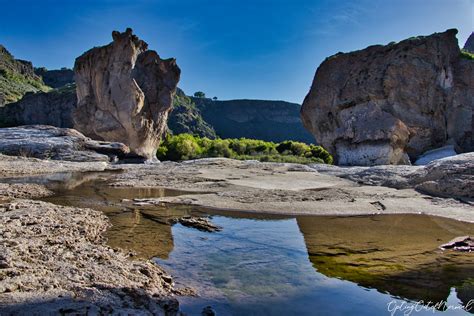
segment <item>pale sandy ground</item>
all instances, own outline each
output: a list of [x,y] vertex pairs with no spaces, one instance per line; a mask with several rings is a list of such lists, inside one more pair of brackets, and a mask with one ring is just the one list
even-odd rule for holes
[[[0,156],[0,177],[23,176],[44,173],[72,171],[101,171],[115,169],[124,169],[122,173],[110,176],[110,184],[115,186],[152,187],[163,187],[191,191],[193,194],[172,197],[158,198],[162,202],[177,204],[188,204],[220,209],[292,215],[352,215],[410,213],[435,215],[474,223],[474,207],[472,202],[462,202],[456,199],[435,197],[420,193],[411,188],[397,189],[393,187],[406,187],[404,175],[419,171],[420,167],[395,166],[377,168],[377,176],[392,187],[361,184],[357,182],[372,183],[373,179],[358,178],[344,179],[340,177],[341,170],[335,171],[330,167],[320,166],[321,171],[306,166],[294,164],[260,163],[253,161],[240,161],[220,158],[189,161],[182,163],[167,162],[147,165],[130,164],[113,166],[102,163],[82,163],[49,161],[27,158]],[[13,195],[12,190],[26,191],[22,187],[14,188],[3,188],[3,197]],[[32,187],[32,192],[39,190]],[[195,194],[201,191],[205,194]]]
[[[328,174],[324,174],[306,166],[289,164],[261,163],[224,159],[206,159],[179,164],[173,163],[165,163],[154,166],[143,166],[139,168],[132,166],[123,166],[128,171],[113,178],[112,184],[118,186],[135,186],[152,187],[156,186],[193,191],[201,191],[207,193],[160,198],[163,203],[188,204],[221,209],[293,215],[355,215],[378,214],[400,214],[405,213],[426,214],[456,219],[474,223],[474,206],[468,202],[461,202],[455,199],[434,197],[420,193],[412,189],[398,189],[381,186],[365,185]],[[397,178],[398,174],[391,169],[391,173],[387,173],[387,177]],[[406,172],[406,167],[401,167],[401,172]]]

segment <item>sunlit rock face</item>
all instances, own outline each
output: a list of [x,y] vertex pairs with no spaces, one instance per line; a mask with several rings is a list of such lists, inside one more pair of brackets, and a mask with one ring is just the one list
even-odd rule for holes
[[76,59],[74,70],[77,89],[78,104],[73,116],[74,128],[95,139],[121,142],[129,146],[133,153],[147,159],[153,158],[167,123],[168,114],[172,106],[172,98],[177,86],[180,76],[180,70],[174,58],[164,60],[154,51],[147,49],[148,45],[133,34],[131,29],[127,29],[124,33],[112,32],[113,42],[105,46],[93,48]]
[[458,152],[472,151],[472,109],[474,105],[474,61],[462,58],[456,37],[456,29],[424,37],[417,37],[384,46],[380,45],[371,46],[359,51],[347,53],[339,53],[326,59],[317,70],[312,86],[304,101],[301,111],[301,115],[304,125],[315,137],[317,142],[329,150],[335,157],[338,164],[353,165],[407,164],[428,150],[440,147],[448,143],[454,144]]

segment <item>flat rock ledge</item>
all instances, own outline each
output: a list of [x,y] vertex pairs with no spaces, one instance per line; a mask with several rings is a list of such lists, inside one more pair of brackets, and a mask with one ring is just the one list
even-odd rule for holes
[[107,162],[119,158],[124,158],[129,154],[130,150],[127,146],[121,143],[113,142],[96,141],[86,137],[82,134],[74,129],[60,128],[44,125],[30,125],[10,128],[0,128],[0,153],[11,156],[30,157],[45,159],[80,162]]
[[0,315],[42,315],[70,313],[84,315],[108,314],[133,315],[175,315],[178,311],[178,301],[172,296],[176,293],[173,287],[171,277],[153,263],[131,260],[129,255],[117,249],[112,249],[106,245],[102,234],[110,224],[105,216],[99,211],[60,206],[38,201],[17,199],[0,205]]

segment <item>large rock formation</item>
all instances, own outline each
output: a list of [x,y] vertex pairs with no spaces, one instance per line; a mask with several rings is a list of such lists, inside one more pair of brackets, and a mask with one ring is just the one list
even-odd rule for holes
[[153,158],[163,133],[166,128],[167,118],[172,105],[172,97],[175,92],[180,75],[180,70],[176,63],[175,59],[162,60],[155,51],[147,50],[148,45],[133,34],[131,29],[127,29],[124,33],[112,32],[113,42],[105,46],[91,49],[76,59],[74,70],[77,89],[78,104],[73,115],[74,127],[93,139],[122,142],[129,146],[133,153],[148,159]]
[[443,33],[436,33],[430,36],[413,38],[384,46],[378,45],[350,53],[339,53],[326,59],[317,70],[311,89],[304,101],[301,111],[301,117],[306,128],[311,131],[319,143],[332,153],[340,165],[406,164],[428,150],[440,147],[448,143],[454,144],[458,151],[472,151],[472,117],[474,102],[474,61],[462,58],[456,37],[457,30],[449,30]]
[[121,143],[116,143],[104,142],[92,140],[75,130],[63,128],[58,128],[50,126],[26,126],[0,129],[0,153],[13,156],[32,157],[42,159],[60,160],[81,162],[100,161],[108,162],[117,158],[126,158],[129,152],[129,148]]

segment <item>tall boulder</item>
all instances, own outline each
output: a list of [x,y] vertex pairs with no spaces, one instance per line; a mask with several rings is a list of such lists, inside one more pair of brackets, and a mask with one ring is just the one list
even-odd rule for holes
[[180,76],[180,71],[175,59],[168,59],[164,60],[154,51],[147,49],[148,45],[133,34],[131,28],[122,33],[116,31],[112,32],[113,42],[105,46],[93,48],[76,59],[74,69],[77,88],[77,107],[73,113],[74,128],[94,139],[121,142],[129,146],[132,153],[147,159],[153,159],[163,133],[166,129],[167,119],[172,106],[172,98],[177,86]]
[[437,33],[424,37],[417,37],[384,46],[378,45],[350,53],[339,53],[326,59],[317,70],[310,90],[304,101],[301,111],[301,117],[306,128],[315,136],[318,143],[328,149],[340,165],[360,165],[407,164],[428,150],[440,147],[448,143],[454,144],[458,151],[472,151],[472,116],[474,104],[474,61],[462,58],[456,37],[457,30],[449,30],[443,33]]

